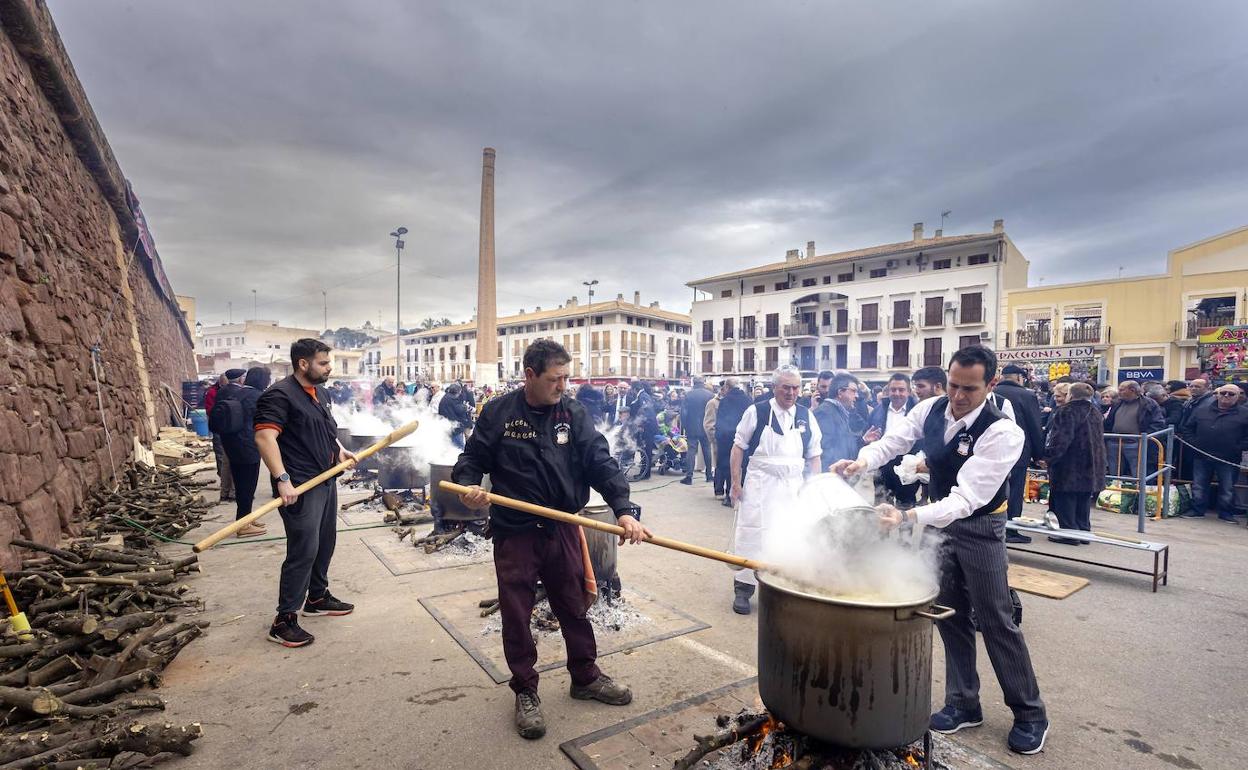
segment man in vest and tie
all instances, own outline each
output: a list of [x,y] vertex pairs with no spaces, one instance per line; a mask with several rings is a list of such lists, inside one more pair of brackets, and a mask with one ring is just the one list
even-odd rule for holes
[[[738,505],[731,552],[752,559],[762,559],[765,535],[774,517],[796,507],[796,496],[806,473],[819,473],[822,448],[820,430],[809,409],[797,403],[801,385],[801,371],[789,364],[777,369],[773,375],[773,397],[747,407],[738,424],[731,451],[731,497]],[[757,584],[753,570],[743,569],[735,573],[733,610],[739,614],[750,614],[750,601]]]
[[861,450],[856,461],[840,460],[830,469],[847,476],[875,470],[915,444],[923,449],[930,474],[930,503],[905,511],[881,505],[881,527],[890,530],[907,521],[944,530],[938,603],[955,609],[955,615],[936,624],[946,650],[946,706],[931,717],[931,729],[946,734],[983,724],[976,659],[975,629],[970,618],[973,609],[991,662],[1014,720],[1006,744],[1016,753],[1033,754],[1041,750],[1050,727],[1022,631],[1015,623],[1007,578],[1008,561],[1005,546],[1005,503],[1008,497],[1009,475],[1024,450],[1024,431],[1004,415],[988,397],[998,369],[994,352],[978,345],[957,350],[950,362],[946,396],[928,399],[915,406],[897,428]]

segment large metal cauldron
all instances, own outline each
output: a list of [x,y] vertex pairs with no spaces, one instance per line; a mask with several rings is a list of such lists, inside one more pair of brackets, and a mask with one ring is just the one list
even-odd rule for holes
[[426,474],[415,465],[410,447],[390,446],[381,450],[373,456],[377,459],[379,471],[378,484],[383,489],[393,489],[422,490],[427,482]]
[[[351,444],[347,447],[354,452],[358,452],[372,445],[381,440],[384,436],[374,436],[353,434],[350,436]],[[380,460],[375,452],[374,454],[360,461],[356,467],[361,470],[380,470]]]
[[[457,493],[447,491],[440,488],[440,481],[451,481],[451,474],[454,467],[452,464],[444,464],[430,463],[430,482],[432,494],[431,511],[435,520],[435,527],[440,528],[443,521],[479,521],[487,518],[488,510],[472,510],[461,502]],[[488,476],[482,484],[483,489],[490,490]]]
[[[588,528],[584,529],[591,563],[600,596],[609,600],[618,596],[621,589],[621,582],[617,572],[618,540],[616,535]],[[614,513],[597,492],[591,489],[591,497],[581,515],[609,524],[617,524]]]
[[826,742],[846,748],[883,749],[902,747],[921,738],[928,728],[931,703],[932,621],[952,616],[953,610],[933,605],[934,593],[920,601],[890,604],[841,600],[804,592],[766,574],[759,573],[758,687],[763,702],[775,717],[792,728]]

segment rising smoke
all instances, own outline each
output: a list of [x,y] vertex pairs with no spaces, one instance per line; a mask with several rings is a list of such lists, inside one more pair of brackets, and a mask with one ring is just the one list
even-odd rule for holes
[[415,420],[419,421],[418,429],[391,446],[407,449],[412,465],[428,479],[431,464],[453,465],[456,461],[460,451],[450,439],[454,424],[437,414],[425,404],[418,403],[409,397],[400,396],[397,405],[390,406],[382,412],[352,411],[337,405],[333,406],[333,416],[339,426],[348,428],[353,435],[374,436],[380,437],[386,435],[396,428]]
[[918,545],[894,532],[886,537],[880,533],[877,515],[860,493],[835,474],[820,474],[807,483],[799,493],[797,506],[771,512],[771,524],[764,539],[763,560],[778,567],[784,574],[776,576],[779,582],[795,583],[803,590],[837,598],[890,603],[896,602],[921,601],[936,592],[938,583],[938,538],[924,538]]

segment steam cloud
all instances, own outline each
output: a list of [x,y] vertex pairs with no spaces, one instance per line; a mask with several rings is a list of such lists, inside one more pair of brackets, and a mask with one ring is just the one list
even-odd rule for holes
[[922,600],[936,592],[938,584],[938,538],[923,538],[917,547],[896,534],[884,538],[879,532],[878,517],[859,493],[836,474],[822,474],[809,481],[798,494],[798,505],[791,509],[775,511],[764,540],[763,560],[782,569],[779,582],[798,582],[799,588],[831,597],[891,603]]
[[389,407],[385,412],[353,411],[337,405],[333,405],[333,416],[339,426],[348,428],[353,435],[385,436],[397,427],[415,420],[419,421],[418,429],[391,446],[407,449],[412,464],[426,479],[430,477],[430,464],[454,465],[461,450],[450,440],[454,427],[453,423],[430,409],[426,404],[418,403],[409,397],[400,396],[397,405]]

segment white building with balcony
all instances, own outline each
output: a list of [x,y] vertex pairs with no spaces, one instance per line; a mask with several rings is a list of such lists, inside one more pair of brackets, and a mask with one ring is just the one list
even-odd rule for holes
[[[621,294],[614,300],[581,306],[575,297],[553,309],[529,311],[497,318],[499,377],[503,381],[523,378],[522,357],[527,346],[537,339],[548,338],[561,343],[572,356],[571,375],[575,380],[679,379],[689,377],[694,362],[690,315],[661,309],[656,301],[643,306],[636,291],[631,304]],[[414,333],[421,376],[437,381],[472,380],[475,365],[476,321]]]
[[894,370],[907,373],[926,365],[944,366],[955,349],[975,342],[995,347],[1005,326],[1002,312],[1004,291],[1027,286],[1028,262],[1005,233],[1003,220],[996,220],[991,232],[946,237],[940,229],[926,237],[921,222],[914,225],[912,240],[817,256],[813,240],[804,252],[791,249],[781,261],[688,282],[696,292],[692,313],[696,352],[695,371],[703,375],[763,375],[783,363],[793,363],[809,377],[824,369],[846,369],[866,380],[884,380]]

